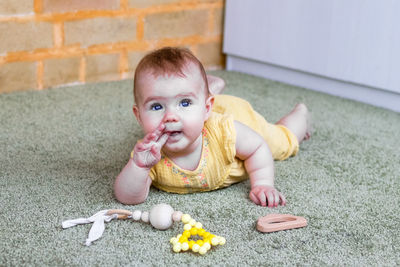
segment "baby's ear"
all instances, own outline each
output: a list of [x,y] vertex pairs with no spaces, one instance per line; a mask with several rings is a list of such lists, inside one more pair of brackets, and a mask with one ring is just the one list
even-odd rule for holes
[[206,101],[206,112],[205,121],[210,117],[212,110],[212,109],[214,102],[214,96],[212,95],[210,95]]
[[142,125],[139,112],[137,105],[134,105],[132,109],[133,109],[133,112],[136,118],[136,119],[140,125]]

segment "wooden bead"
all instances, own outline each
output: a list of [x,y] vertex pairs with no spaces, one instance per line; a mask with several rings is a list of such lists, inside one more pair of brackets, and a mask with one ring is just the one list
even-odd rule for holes
[[162,203],[155,206],[151,209],[149,214],[149,218],[151,225],[157,229],[161,230],[165,230],[171,227],[173,222],[172,219],[172,215],[174,212],[173,208],[170,205]]
[[181,220],[183,213],[180,211],[176,211],[172,214],[172,218],[174,222],[179,222]]
[[141,220],[146,223],[150,222],[149,221],[149,214],[146,210],[145,212],[142,212],[141,216]]
[[135,210],[132,214],[132,219],[136,221],[140,220],[142,213],[140,210]]

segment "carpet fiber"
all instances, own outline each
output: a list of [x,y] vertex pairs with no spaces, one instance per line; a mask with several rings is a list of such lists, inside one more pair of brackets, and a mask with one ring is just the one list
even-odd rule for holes
[[[286,195],[288,206],[271,209],[254,205],[248,198],[249,182],[243,182],[222,190],[205,193],[186,195],[169,194],[152,188],[146,202],[136,206],[128,206],[118,203],[113,194],[112,186],[115,178],[128,160],[130,152],[141,133],[132,113],[132,81],[113,82],[54,89],[37,92],[25,92],[0,95],[0,256],[0,265],[113,265],[296,265],[400,265],[400,155],[398,143],[400,138],[400,114],[371,106],[239,73],[219,71],[212,73],[225,79],[227,83],[225,93],[243,97],[252,103],[255,108],[271,122],[276,121],[300,102],[306,103],[312,112],[314,130],[312,138],[302,144],[298,155],[283,162],[275,162],[276,174],[276,187]],[[176,254],[172,252],[169,239],[181,231],[181,224],[165,231],[159,231],[143,223],[115,220],[107,224],[103,237],[89,247],[83,246],[91,225],[84,225],[62,230],[61,221],[90,216],[100,210],[114,208],[149,210],[152,205],[164,202],[178,209],[190,214],[211,232],[226,237],[226,245],[214,248],[204,256],[187,252]],[[309,224],[306,228],[263,234],[255,230],[256,219],[270,213],[287,213],[305,217]]]

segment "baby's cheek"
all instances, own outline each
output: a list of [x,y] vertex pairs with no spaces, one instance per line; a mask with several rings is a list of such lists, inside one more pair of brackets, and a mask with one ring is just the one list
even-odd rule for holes
[[161,121],[150,117],[149,119],[148,117],[146,118],[147,117],[143,118],[142,123],[143,130],[146,134],[149,133],[154,132],[157,128],[160,125]]
[[190,120],[186,126],[186,129],[188,129],[189,134],[194,137],[198,137],[197,136],[202,133],[201,132],[204,126],[204,123],[200,120]]

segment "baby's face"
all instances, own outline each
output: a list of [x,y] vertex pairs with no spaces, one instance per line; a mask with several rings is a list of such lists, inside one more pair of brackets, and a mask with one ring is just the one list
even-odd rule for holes
[[137,85],[137,94],[136,104],[134,110],[135,115],[146,134],[152,132],[163,122],[166,127],[164,131],[170,136],[162,149],[168,153],[175,153],[193,149],[196,144],[201,143],[201,132],[205,122],[208,118],[212,107],[212,99],[206,96],[205,83],[199,70],[190,64],[184,72],[187,77],[182,77],[174,75],[154,77],[151,73],[143,73],[139,79]]

